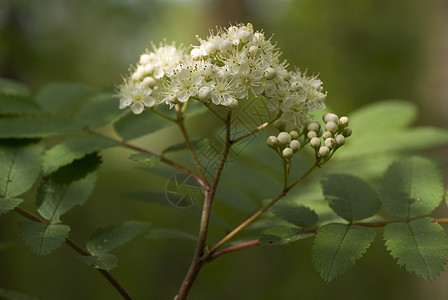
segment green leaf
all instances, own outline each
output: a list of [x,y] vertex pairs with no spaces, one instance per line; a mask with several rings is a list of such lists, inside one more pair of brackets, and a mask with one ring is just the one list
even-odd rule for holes
[[68,211],[77,205],[83,205],[90,196],[95,184],[97,177],[95,173],[90,173],[84,178],[68,183],[59,183],[54,181],[50,178],[46,178],[40,185],[37,197],[37,206],[39,214],[52,224],[60,223],[60,216]]
[[430,214],[440,203],[443,199],[444,191],[443,183],[441,174],[437,166],[433,162],[426,158],[414,156],[415,157],[404,158],[390,166],[385,175],[381,191],[381,196],[383,205],[390,214],[402,218],[414,218]]
[[318,222],[318,217],[316,213],[312,210],[307,207],[303,206],[295,205],[291,203],[280,203],[275,205],[272,209],[274,213],[279,217],[291,223],[300,227],[310,227]]
[[316,269],[320,274],[324,281],[328,283],[344,272],[356,262],[360,258],[370,245],[374,239],[375,235],[375,231],[371,228],[359,226],[352,226],[341,224],[328,224],[318,229],[313,248],[313,259]]
[[4,214],[12,210],[23,202],[23,199],[15,198],[0,198],[0,215]]
[[41,111],[41,109],[38,104],[34,102],[31,98],[25,96],[4,94],[0,93],[0,115],[9,115],[30,114],[37,113]]
[[88,241],[86,247],[89,252],[94,255],[102,255],[107,253],[117,247],[129,241],[137,236],[143,232],[148,230],[150,226],[149,222],[133,221],[129,221],[121,224],[100,228],[95,231]]
[[350,126],[355,134],[360,137],[366,135],[370,136],[373,133],[378,133],[378,135],[393,131],[397,131],[410,125],[417,118],[417,108],[415,104],[409,101],[397,100],[386,100],[384,101],[378,102],[365,106],[357,111],[350,116]]
[[80,125],[74,121],[70,119],[53,116],[21,116],[19,117],[10,117],[0,118],[0,139],[11,138],[34,138],[55,136],[62,135],[78,134],[83,131]]
[[91,128],[97,128],[105,125],[111,122],[123,112],[123,111],[119,109],[118,100],[115,96],[115,92],[112,90],[104,90],[91,97],[87,103],[76,112],[75,118],[80,121],[80,123]]
[[41,300],[41,298],[39,297],[29,296],[22,293],[16,291],[8,290],[1,288],[0,289],[0,299],[5,300]]
[[184,239],[196,241],[197,237],[189,233],[180,230],[164,228],[157,228],[155,229],[151,229],[147,235],[146,234],[145,238],[154,240],[169,239]]
[[187,110],[186,108],[185,118],[192,118],[199,115],[204,113],[208,111],[208,109],[202,102],[198,101],[190,101],[189,100]]
[[160,156],[154,154],[142,153],[135,153],[130,156],[130,159],[150,169],[157,165],[160,161]]
[[30,141],[18,140],[5,140],[0,142],[0,197],[8,198],[17,196],[22,194],[29,190],[36,180],[40,172],[40,166],[41,154],[44,147],[43,143]]
[[45,110],[56,114],[65,113],[70,111],[74,109],[76,105],[80,103],[80,101],[84,99],[91,93],[91,89],[85,86],[73,83],[55,82],[57,83],[52,83],[45,86],[40,90],[38,92],[36,96],[36,100],[41,106]]
[[86,264],[95,268],[104,270],[109,271],[117,267],[118,260],[116,256],[112,254],[108,253],[104,253],[106,254],[87,256],[78,256],[79,259]]
[[[174,145],[172,145],[162,151],[163,154],[167,153],[185,150],[187,150],[189,149],[187,144],[186,142],[182,142]],[[194,148],[198,150],[199,150],[210,142],[209,140],[205,138],[206,139],[198,138],[200,139],[195,139],[191,140],[191,143],[193,147]]]
[[0,78],[0,93],[8,95],[23,96],[28,96],[30,95],[30,91],[28,87],[24,84],[19,82],[10,80],[5,78]]
[[23,221],[19,223],[22,234],[26,244],[37,254],[41,256],[48,254],[59,247],[65,240],[68,236],[70,230],[70,226],[58,224],[46,225],[41,223],[29,221]]
[[380,202],[376,193],[370,186],[369,184],[359,178],[349,175],[341,174],[327,175],[322,182],[322,186],[325,199],[329,204],[333,211],[339,216],[350,222],[364,219],[372,216],[380,209]]
[[314,233],[301,233],[301,230],[297,228],[286,227],[284,226],[280,226],[278,227],[272,227],[267,229],[263,231],[259,238],[260,244],[262,246],[273,246],[282,245],[297,241],[314,235]]
[[118,141],[99,135],[84,135],[69,139],[57,145],[46,151],[43,157],[42,166],[43,174],[47,175],[55,171],[61,167],[71,163],[75,160],[84,157],[85,155],[100,151],[107,148],[119,145]]
[[168,126],[172,124],[172,122],[148,110],[139,115],[136,115],[130,112],[124,116],[114,123],[114,128],[118,135],[125,140],[133,139],[151,133]]
[[448,247],[446,235],[443,229],[439,224],[431,222],[431,218],[423,218],[407,223],[392,223],[385,226],[384,233],[385,245],[390,252],[394,259],[398,259],[398,264],[401,266],[405,265],[407,271],[414,272],[428,280],[432,280],[436,278],[444,268]]

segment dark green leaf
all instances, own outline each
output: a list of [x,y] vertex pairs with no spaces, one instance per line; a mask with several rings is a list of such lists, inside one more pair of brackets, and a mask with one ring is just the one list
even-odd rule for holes
[[144,238],[156,240],[165,239],[186,239],[196,241],[197,237],[189,233],[178,230],[173,229],[161,228],[157,228],[155,229],[151,229],[147,235]]
[[118,100],[115,96],[115,92],[112,90],[106,90],[98,93],[89,100],[89,102],[82,107],[80,109],[75,116],[75,118],[85,125],[91,128],[97,128],[105,125],[111,122],[123,112],[123,111],[119,109]]
[[89,252],[94,255],[102,255],[107,253],[117,247],[129,241],[137,236],[143,232],[149,230],[150,224],[146,222],[136,221],[129,221],[121,224],[115,225],[110,226],[97,229],[88,241],[86,247]]
[[327,175],[322,182],[323,192],[326,200],[335,213],[339,216],[350,222],[364,219],[372,216],[380,209],[380,202],[376,193],[365,181],[351,175],[340,174],[340,175]]
[[381,196],[383,205],[390,214],[402,218],[412,218],[430,214],[441,202],[444,194],[444,190],[441,173],[436,165],[428,159],[421,157],[410,157],[401,160],[393,164],[387,171],[384,177]]
[[46,178],[40,185],[37,197],[37,208],[40,215],[53,224],[60,222],[60,216],[68,211],[76,205],[82,205],[86,202],[94,188],[97,177],[95,173],[90,173],[84,178],[68,183],[61,183],[55,182],[50,178]]
[[0,78],[0,93],[8,95],[24,96],[28,96],[30,95],[30,91],[28,87],[24,84],[19,82],[10,80],[5,78]]
[[23,199],[15,198],[0,198],[0,215],[4,214],[12,210],[23,202]]
[[114,127],[117,134],[125,140],[133,139],[151,133],[168,126],[172,124],[172,122],[148,110],[139,115],[136,115],[130,112],[124,116],[114,123]]
[[87,155],[80,159],[76,160],[69,164],[60,168],[55,172],[49,175],[54,182],[63,184],[68,183],[84,178],[88,174],[96,171],[100,166],[102,161],[100,156],[96,152],[91,154]]
[[91,92],[91,89],[85,86],[77,84],[71,83],[66,83],[58,82],[56,83],[52,83],[45,86],[40,90],[38,92],[36,96],[36,100],[41,106],[45,110],[56,114],[65,113],[70,111],[74,109],[76,105],[80,103],[80,101],[85,99]]
[[160,161],[160,157],[159,156],[154,154],[140,153],[135,153],[130,156],[130,159],[142,165],[151,169],[152,168],[157,165]]
[[[186,142],[182,142],[177,144],[169,146],[168,148],[164,149],[162,153],[167,153],[185,150],[188,150],[188,146]],[[210,142],[208,139],[194,139],[190,141],[192,145],[196,150],[199,150]]]
[[313,248],[313,259],[316,269],[320,274],[324,281],[328,283],[344,272],[356,262],[363,254],[371,244],[375,236],[375,231],[371,228],[359,226],[352,226],[341,224],[328,224],[318,229]]
[[286,203],[280,203],[275,205],[272,209],[274,213],[281,218],[291,223],[300,227],[310,227],[318,222],[318,217],[316,213],[312,210],[304,206],[295,205],[291,203],[290,204]]
[[26,295],[22,293],[16,291],[8,290],[1,288],[0,289],[0,299],[5,300],[38,300],[42,299],[39,297],[35,297]]
[[64,135],[77,134],[82,132],[81,126],[72,120],[64,118],[52,116],[22,116],[20,117],[10,117],[0,118],[0,139],[9,138],[34,138]]
[[12,95],[4,94],[0,93],[0,115],[12,115],[31,114],[39,112],[41,109],[38,104],[33,101],[32,99],[25,96],[17,95]]
[[41,223],[29,221],[23,221],[19,223],[22,234],[26,244],[37,254],[41,256],[48,254],[59,247],[65,240],[68,236],[70,230],[70,226],[58,224],[56,225],[46,225]]
[[78,256],[80,260],[88,265],[98,269],[102,269],[108,271],[109,271],[117,267],[117,263],[118,261],[117,257],[115,255],[108,253],[104,253],[106,254],[87,256]]
[[23,141],[11,140],[9,141],[3,141],[0,145],[0,196],[5,198],[18,196],[29,190],[36,180],[40,172],[40,166],[41,154],[44,147],[43,143],[39,142],[30,143],[29,141]]
[[297,241],[315,235],[312,233],[301,233],[301,229],[282,226],[283,227],[272,227],[264,230],[260,236],[259,240],[261,246],[273,246],[282,245]]
[[84,136],[75,137],[67,140],[57,145],[46,151],[43,157],[42,166],[43,174],[47,175],[55,171],[61,167],[71,163],[75,160],[84,157],[85,155],[100,151],[107,148],[119,145],[117,141],[111,139],[100,135],[82,135]]
[[446,235],[443,229],[439,224],[431,222],[431,218],[425,218],[406,223],[392,223],[387,225],[384,229],[384,235],[385,243],[392,256],[397,259],[400,266],[405,265],[407,270],[423,277],[428,280],[432,280],[436,278],[444,268],[448,247]]

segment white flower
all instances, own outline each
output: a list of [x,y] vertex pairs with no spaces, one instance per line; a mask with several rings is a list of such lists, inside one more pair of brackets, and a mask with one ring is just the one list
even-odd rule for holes
[[231,81],[221,78],[216,78],[210,82],[211,92],[211,97],[213,104],[218,105],[228,106],[236,100],[233,93],[234,89],[234,83]]
[[156,99],[151,96],[152,92],[152,89],[144,87],[139,83],[137,83],[132,80],[127,80],[120,88],[120,94],[119,92],[120,100],[120,104],[119,108],[123,109],[129,106],[134,114],[141,114],[145,107],[153,107],[156,103]]
[[178,101],[182,102],[186,102],[189,98],[198,94],[199,88],[203,80],[202,76],[189,68],[183,69],[179,72],[174,72],[171,78],[170,88],[173,92],[177,94]]

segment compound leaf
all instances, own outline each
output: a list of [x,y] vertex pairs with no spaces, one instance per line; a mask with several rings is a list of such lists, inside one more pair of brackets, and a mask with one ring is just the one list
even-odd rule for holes
[[130,112],[122,117],[114,123],[114,128],[117,134],[125,140],[133,139],[151,133],[168,126],[172,124],[172,122],[148,110],[139,115],[136,115]]
[[90,238],[87,243],[86,247],[89,252],[94,255],[101,255],[105,254],[119,246],[129,241],[145,231],[149,230],[150,225],[148,222],[136,221],[128,221],[117,225],[113,225],[97,229]]
[[63,135],[78,134],[82,131],[81,125],[73,120],[55,116],[33,115],[28,115],[30,116],[8,117],[0,118],[0,139],[9,138],[36,138]]
[[41,109],[37,103],[27,96],[17,95],[4,94],[0,92],[0,115],[15,115],[30,114],[37,113],[41,111]]
[[42,166],[43,174],[47,175],[55,171],[61,167],[72,163],[74,160],[79,159],[89,154],[100,151],[107,148],[119,145],[118,141],[99,135],[84,135],[69,139],[51,148],[44,153],[42,161]]
[[8,198],[20,195],[30,189],[36,180],[40,172],[40,164],[41,156],[44,146],[42,142],[34,142],[19,140],[4,140],[0,145],[0,197]]
[[327,175],[322,182],[323,192],[326,200],[334,212],[339,216],[350,222],[364,219],[372,216],[380,209],[380,202],[376,193],[370,186],[368,183],[352,175],[339,174],[337,175]]
[[260,244],[262,246],[273,246],[282,245],[297,241],[314,235],[314,233],[301,233],[301,229],[289,227],[281,226],[277,227],[272,227],[267,229],[263,231],[259,238]]
[[106,254],[87,256],[79,256],[79,259],[86,264],[95,268],[104,270],[109,271],[117,267],[117,264],[118,260],[116,256],[112,254],[108,253],[104,253]]
[[10,80],[5,78],[0,78],[0,93],[8,95],[23,96],[28,96],[30,95],[30,91],[28,87],[24,84],[19,82]]
[[154,154],[142,153],[135,153],[130,156],[130,159],[150,169],[157,165],[160,161],[160,156]]
[[428,280],[432,280],[436,278],[444,268],[448,247],[446,235],[443,229],[439,224],[431,222],[431,218],[424,218],[407,223],[391,223],[384,227],[384,234],[385,244],[394,259],[398,259],[397,263],[401,266],[405,265],[407,271],[414,272]]
[[94,188],[97,177],[95,173],[90,173],[85,177],[76,181],[66,183],[56,182],[50,178],[45,178],[41,185],[40,185],[37,197],[37,206],[39,214],[51,223],[55,224],[60,222],[60,216],[68,211],[76,205],[82,205],[86,202]]
[[363,254],[371,244],[375,236],[375,231],[371,228],[359,226],[352,226],[341,224],[328,224],[318,229],[313,248],[313,259],[316,269],[320,274],[324,281],[328,283],[344,272],[356,262]]
[[440,203],[443,199],[444,191],[443,183],[441,174],[435,163],[428,159],[421,157],[413,156],[415,157],[404,158],[390,166],[384,177],[381,195],[383,205],[390,214],[402,218],[411,218],[418,217],[430,214]]
[[310,227],[318,222],[318,217],[316,213],[312,210],[307,207],[291,204],[284,203],[280,203],[275,205],[272,209],[274,213],[279,217],[297,226],[302,227]]
[[45,110],[49,112],[57,114],[64,113],[68,112],[74,109],[79,102],[84,99],[91,93],[91,89],[85,86],[73,83],[55,82],[56,83],[51,83],[45,86],[39,90],[36,96],[36,100],[41,106]]
[[122,113],[122,110],[119,109],[118,100],[115,96],[115,93],[112,89],[99,92],[89,99],[89,101],[76,113],[75,118],[81,122],[82,124],[91,128],[97,128],[106,125],[112,121]]
[[0,215],[4,214],[12,210],[23,202],[23,199],[17,198],[0,198]]
[[37,254],[41,256],[48,254],[59,247],[65,240],[68,236],[70,230],[69,226],[60,224],[56,224],[46,225],[41,223],[29,221],[21,221],[20,226],[21,232],[26,244]]

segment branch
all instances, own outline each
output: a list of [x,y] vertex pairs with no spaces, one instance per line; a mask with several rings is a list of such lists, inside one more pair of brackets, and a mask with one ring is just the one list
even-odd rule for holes
[[220,178],[229,154],[232,145],[230,137],[231,110],[228,110],[226,121],[226,140],[219,164],[212,183],[209,191],[208,189],[204,202],[201,219],[197,246],[194,255],[193,260],[177,295],[174,299],[179,300],[185,300],[192,285],[205,261],[203,256],[205,251],[208,228],[210,221],[211,211],[214,198]]
[[244,139],[261,130],[265,128],[275,121],[280,117],[278,115],[277,117],[260,125],[246,133],[232,140],[232,143],[236,143]]
[[[120,294],[124,299],[128,300],[132,300],[131,296],[127,292],[111,274],[107,271],[102,269],[97,269],[109,282]],[[16,207],[14,210],[21,215],[30,220],[43,224],[47,226],[51,224],[26,210],[19,207]],[[91,256],[91,254],[71,239],[65,238],[65,243],[81,255],[84,256]]]

